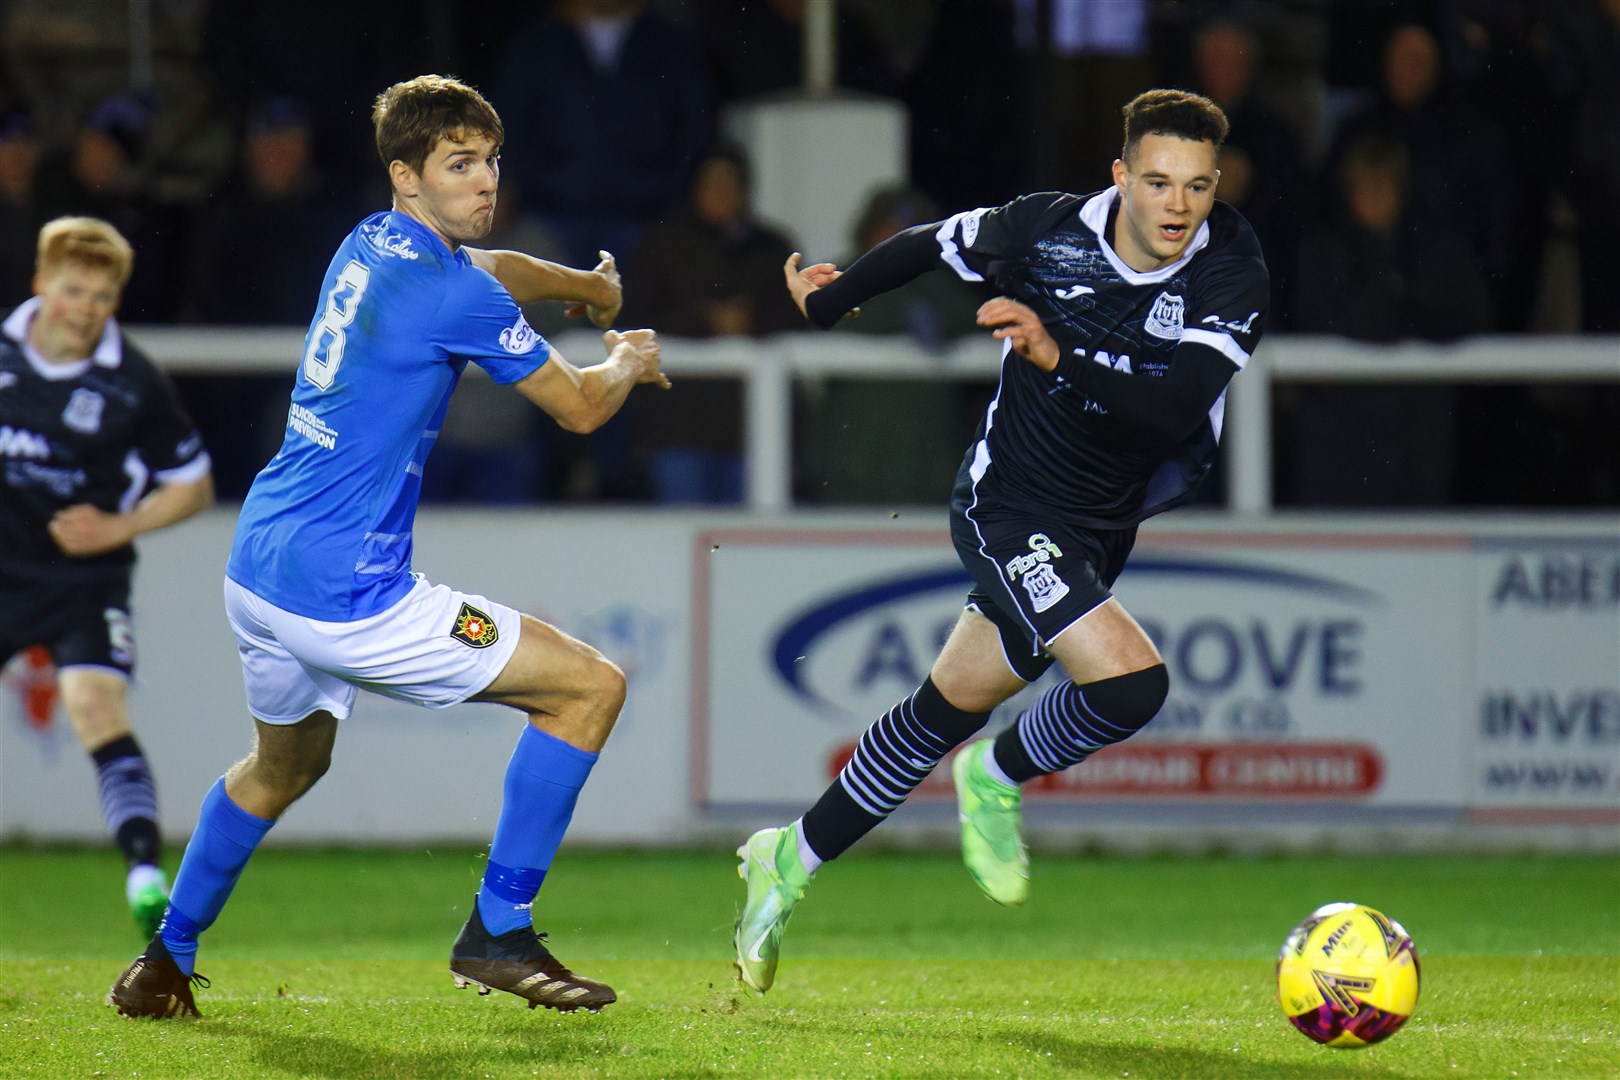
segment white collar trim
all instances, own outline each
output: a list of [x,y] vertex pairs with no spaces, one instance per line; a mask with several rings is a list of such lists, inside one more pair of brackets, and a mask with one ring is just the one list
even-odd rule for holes
[[90,360],[100,367],[115,368],[120,367],[123,357],[122,342],[117,318],[109,318],[91,357],[77,363],[59,364],[46,361],[27,343],[28,328],[42,304],[41,297],[34,296],[16,308],[0,327],[1,331],[20,345],[31,364],[45,377],[55,379],[76,377],[89,367]]
[[1208,245],[1210,232],[1207,219],[1201,226],[1178,260],[1155,271],[1139,272],[1129,267],[1107,241],[1107,222],[1113,207],[1119,198],[1118,187],[1111,187],[1090,198],[1080,209],[1080,220],[1097,235],[1101,249],[1116,272],[1127,282],[1134,285],[1155,284],[1172,278],[1194,255]]

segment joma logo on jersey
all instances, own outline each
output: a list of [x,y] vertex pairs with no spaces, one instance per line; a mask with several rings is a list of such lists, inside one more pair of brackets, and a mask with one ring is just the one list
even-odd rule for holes
[[540,337],[529,325],[520,312],[516,322],[510,327],[502,331],[499,337],[499,342],[508,352],[519,355],[532,351],[540,342]]
[[1060,548],[1043,533],[1036,533],[1029,536],[1027,543],[1031,550],[1030,554],[1016,556],[1006,563],[1006,571],[1010,581],[1017,581],[1020,575],[1027,573],[1041,564],[1063,556]]
[[1178,340],[1182,337],[1184,326],[1184,301],[1181,295],[1161,292],[1154,302],[1145,322],[1145,329],[1147,333],[1164,340]]
[[0,457],[21,458],[44,460],[51,456],[50,445],[46,437],[30,431],[5,425],[0,425]]

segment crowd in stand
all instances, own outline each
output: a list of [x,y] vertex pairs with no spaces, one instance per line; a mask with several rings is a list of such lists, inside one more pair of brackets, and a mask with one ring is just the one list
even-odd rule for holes
[[[618,253],[630,290],[624,318],[678,336],[766,335],[799,327],[777,269],[795,243],[790,222],[758,222],[749,209],[750,162],[719,136],[727,105],[798,89],[807,0],[399,0],[377,3],[74,0],[71,4],[0,0],[0,304],[27,297],[38,224],[59,213],[91,213],[117,223],[138,252],[122,315],[128,323],[306,324],[324,260],[352,223],[386,202],[386,175],[366,151],[371,96],[389,83],[427,70],[454,73],[483,88],[508,124],[498,232],[490,241],[588,267],[602,247]],[[1322,0],[1307,4],[1201,0],[837,0],[839,87],[903,101],[910,121],[909,182],[873,192],[851,227],[846,261],[898,228],[1038,189],[1093,190],[1106,180],[1122,101],[1155,84],[1197,89],[1221,104],[1232,121],[1219,195],[1247,214],[1260,236],[1274,283],[1273,332],[1332,334],[1377,343],[1486,334],[1620,331],[1620,122],[1620,0]],[[663,421],[636,414],[562,469],[532,464],[519,495],[634,497],[666,490],[657,480],[622,481],[623,466]],[[968,301],[942,275],[871,313],[852,331],[908,333],[929,348],[973,330]],[[702,455],[735,456],[735,438],[719,436],[659,465],[688,496],[727,502],[740,481]],[[734,410],[735,386],[694,387],[694,409]],[[243,450],[246,471],[263,448]]]

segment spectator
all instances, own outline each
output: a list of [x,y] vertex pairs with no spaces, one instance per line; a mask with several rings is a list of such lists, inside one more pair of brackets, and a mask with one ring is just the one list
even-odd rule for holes
[[[795,460],[800,498],[809,502],[924,504],[948,495],[951,478],[930,453],[892,453],[894,445],[922,448],[954,445],[971,432],[976,413],[964,403],[964,388],[951,379],[885,379],[879,380],[837,379],[805,383],[796,432]],[[905,336],[926,350],[939,351],[961,337],[978,332],[976,310],[989,295],[952,274],[922,274],[893,290],[862,302],[859,317],[840,321],[835,332],[887,336]],[[905,229],[941,218],[938,207],[915,189],[897,185],[872,192],[855,223],[853,252],[838,265],[848,266],[868,250]]]
[[[926,350],[939,351],[957,339],[976,332],[975,310],[986,297],[958,278],[940,274],[927,274],[863,304],[860,317],[839,323],[839,331],[879,335],[906,335]],[[940,219],[938,207],[922,192],[904,184],[875,189],[861,209],[853,230],[853,249],[838,265],[851,265],[859,256],[904,229]]]
[[156,209],[141,187],[141,161],[145,158],[154,116],[149,96],[120,91],[97,102],[83,118],[64,151],[44,162],[41,192],[47,218],[83,213],[111,223],[141,253],[142,273],[134,277],[125,291],[121,310],[131,323],[172,320],[178,313],[182,291],[173,283],[186,280],[175,271],[180,262],[174,249],[180,222],[173,230],[161,227]]
[[[324,258],[330,235],[354,224],[348,213],[323,196],[321,175],[315,167],[313,126],[303,101],[275,96],[255,102],[247,111],[235,175],[222,193],[199,212],[193,254],[188,262],[187,319],[223,325],[307,325],[313,297],[310,293],[310,270]],[[285,419],[285,379],[250,373],[189,379],[187,389],[214,455],[220,493],[235,499],[244,496],[253,477],[280,445]]]
[[686,210],[650,228],[628,263],[627,274],[634,287],[627,295],[629,324],[652,326],[667,336],[697,338],[765,335],[802,327],[803,321],[778,282],[780,267],[794,248],[792,240],[754,218],[751,206],[751,177],[747,159],[736,149],[723,147],[709,154],[697,168]]
[[514,183],[521,185],[523,201],[554,234],[569,265],[593,265],[599,248],[623,254],[634,249],[644,227],[670,208],[684,190],[711,133],[708,81],[696,48],[675,28],[648,10],[646,0],[558,0],[552,11],[516,31],[507,47],[496,97],[512,130],[527,133],[506,150]]
[[[750,174],[746,157],[731,147],[709,153],[697,169],[686,211],[650,229],[629,262],[626,323],[653,327],[666,336],[697,338],[768,335],[802,327],[803,320],[780,286],[780,268],[794,248],[791,240],[754,218],[750,204]],[[674,406],[637,411],[636,432],[657,498],[670,502],[730,503],[742,500],[741,389],[735,380],[681,379],[673,389]]]
[[1587,0],[1568,9],[1564,23],[1551,26],[1549,74],[1563,101],[1556,111],[1570,115],[1569,167],[1563,187],[1578,220],[1576,231],[1582,291],[1582,329],[1591,333],[1620,333],[1620,271],[1615,262],[1615,252],[1620,249],[1620,125],[1615,121],[1616,102],[1620,100],[1620,0]]
[[121,0],[77,0],[70,4],[13,3],[0,6],[0,35],[11,69],[32,110],[47,160],[41,190],[51,215],[89,213],[110,220],[141,253],[141,268],[124,297],[121,312],[132,323],[175,320],[182,312],[189,228],[200,205],[216,191],[231,166],[232,132],[209,75],[202,29],[208,4],[191,2],[131,4]]
[[[1490,308],[1483,276],[1465,248],[1443,234],[1431,238],[1413,230],[1406,215],[1411,181],[1404,147],[1369,135],[1350,148],[1341,164],[1343,200],[1337,223],[1308,237],[1301,251],[1296,328],[1306,333],[1333,333],[1367,342],[1393,343],[1406,338],[1446,339],[1489,328]],[[1439,507],[1455,499],[1456,387],[1422,383],[1403,385],[1296,385],[1282,389],[1277,398],[1285,440],[1298,449],[1279,456],[1278,503],[1330,507]]]
[[1412,215],[1410,195],[1416,183],[1404,145],[1370,134],[1350,148],[1341,161],[1339,180],[1340,204],[1324,215],[1330,224],[1307,235],[1300,250],[1296,326],[1301,332],[1338,334],[1364,341],[1391,342],[1410,337],[1444,341],[1490,329],[1491,315],[1487,285],[1469,244],[1459,234],[1422,229]]
[[1249,220],[1259,238],[1271,278],[1274,329],[1286,326],[1291,308],[1300,217],[1299,196],[1306,189],[1300,143],[1291,127],[1253,93],[1259,55],[1257,39],[1248,29],[1234,22],[1214,21],[1201,28],[1194,39],[1193,54],[1196,87],[1222,107],[1232,127],[1221,152],[1218,197],[1235,207]]
[[[1409,181],[1403,201],[1410,228],[1425,244],[1463,252],[1470,263],[1486,272],[1494,313],[1498,289],[1505,276],[1511,239],[1512,179],[1507,148],[1495,119],[1471,106],[1457,85],[1445,82],[1439,41],[1430,28],[1407,22],[1397,27],[1386,41],[1380,99],[1346,119],[1337,132],[1324,167],[1325,178],[1338,179],[1348,150],[1370,135],[1401,146],[1406,152]],[[1470,329],[1495,329],[1494,314],[1485,324]]]
[[247,112],[236,175],[229,187],[202,212],[192,288],[193,317],[207,323],[307,325],[312,298],[308,290],[309,266],[321,258],[326,236],[352,222],[336,216],[323,196],[323,183],[315,165],[313,125],[303,101],[277,96],[257,102]]
[[[330,3],[325,0],[277,0],[273,3],[231,3],[218,0],[205,6],[205,54],[211,73],[235,117],[246,116],[256,102],[279,97],[297,100],[307,109],[313,155],[323,199],[346,229],[388,200],[387,186],[378,175],[367,106],[377,88],[434,68],[428,55],[435,40],[425,29],[433,24],[426,0],[389,0],[384,18],[378,5]],[[484,4],[479,6],[480,17],[489,17]]]
[[1149,40],[1149,0],[1014,0],[1015,35],[1036,75],[1038,89],[1034,96],[1037,135],[1033,142],[1033,175],[1037,189],[1082,191],[1120,155],[1119,116],[1115,109],[1097,107],[1098,102],[1126,101],[1155,84],[1157,65]]

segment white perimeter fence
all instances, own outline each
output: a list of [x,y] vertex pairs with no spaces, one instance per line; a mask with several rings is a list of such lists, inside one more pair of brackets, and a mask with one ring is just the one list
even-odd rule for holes
[[[1039,845],[1394,848],[1492,846],[1620,849],[1620,514],[1268,514],[1265,401],[1274,381],[1297,378],[1612,379],[1620,376],[1614,342],[1527,340],[1374,352],[1304,340],[1267,346],[1235,386],[1229,429],[1235,511],[1179,511],[1148,523],[1116,592],[1158,642],[1172,673],[1171,700],[1143,734],[1028,792],[1028,820]],[[829,783],[866,724],[919,683],[968,586],[946,534],[943,507],[839,513],[787,509],[791,380],[808,375],[986,377],[995,363],[981,344],[937,359],[885,341],[807,336],[762,343],[668,344],[673,374],[736,374],[748,381],[750,507],[736,510],[424,509],[417,522],[416,567],[430,578],[534,612],[600,647],[629,674],[630,702],[581,802],[571,840],[599,844],[732,844],[758,824],[791,819]],[[219,590],[235,512],[226,506],[143,540],[134,597],[139,666],[132,712],[159,779],[164,832],[183,839],[209,784],[247,748],[250,730]],[[495,705],[428,712],[365,695],[340,734],[333,772],[276,827],[277,842],[486,843],[493,828],[504,767],[522,720]],[[95,839],[102,835],[93,771],[59,714],[43,713],[28,669],[13,662],[0,689],[0,838]],[[140,342],[176,371],[289,370],[299,353],[296,331],[135,331]],[[956,828],[947,767],[930,779],[875,839],[884,844],[949,844]],[[560,346],[580,358],[601,347],[584,337]],[[1024,700],[1016,698],[991,724],[1008,722]]]

